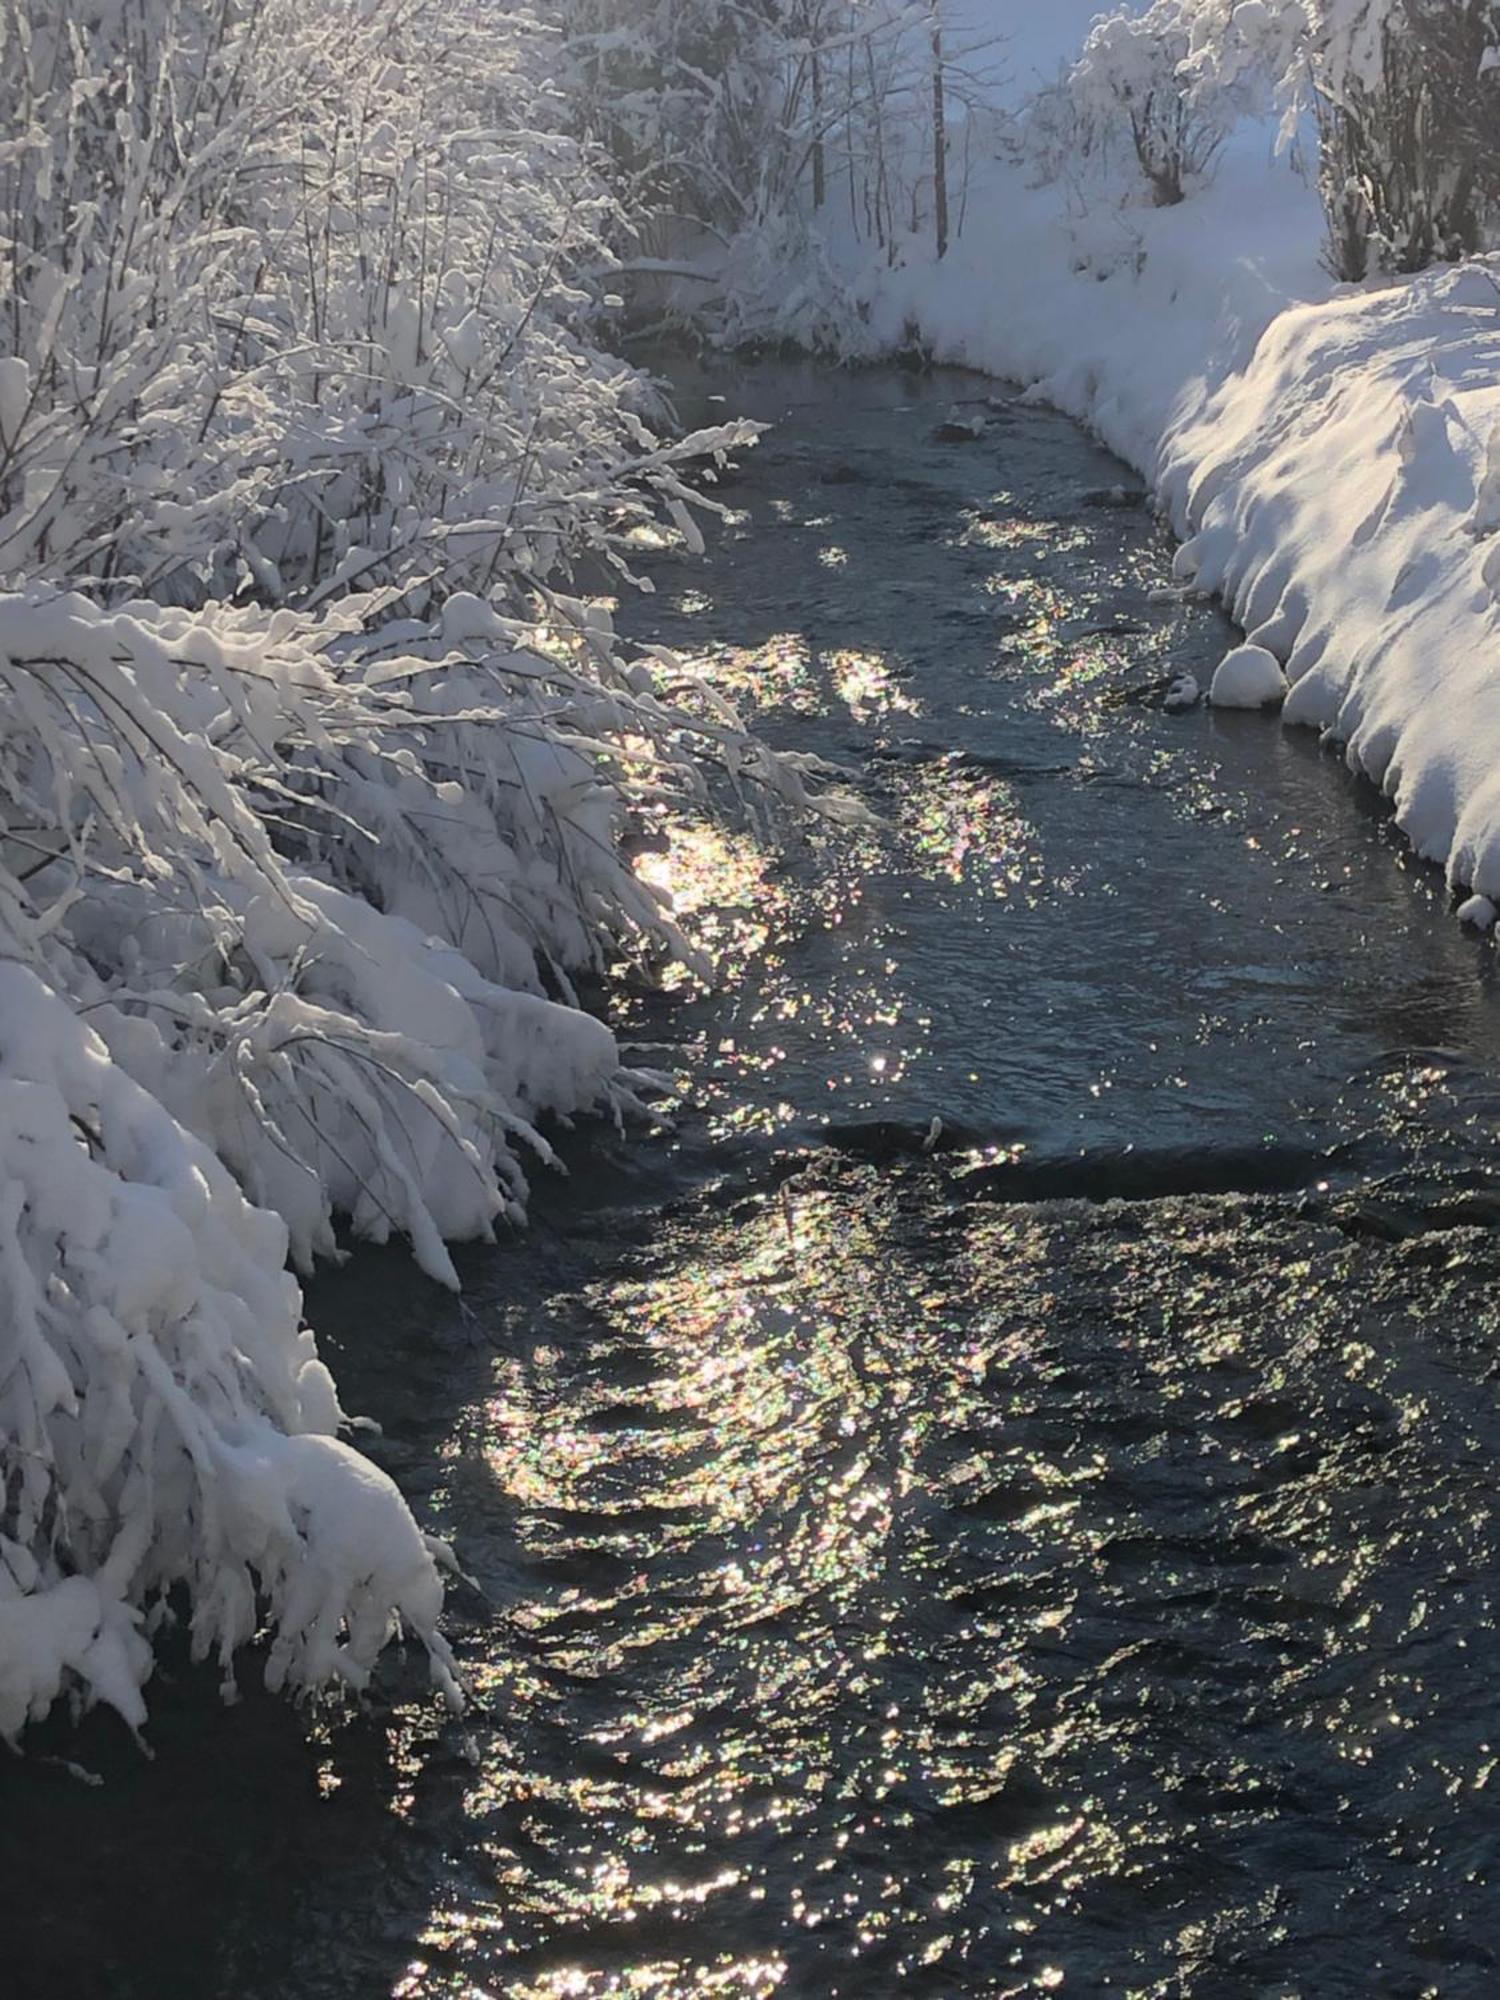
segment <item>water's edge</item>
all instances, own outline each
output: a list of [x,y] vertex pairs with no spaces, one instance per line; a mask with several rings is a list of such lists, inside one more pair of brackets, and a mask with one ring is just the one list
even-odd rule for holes
[[[977,377],[766,362],[678,371],[685,417],[731,405],[778,421],[723,494],[735,512],[704,566],[649,555],[657,594],[621,620],[698,654],[778,740],[837,762],[880,820],[868,834],[685,840],[666,875],[732,975],[719,995],[618,996],[620,1033],[695,1083],[671,1134],[574,1135],[569,1184],[541,1184],[528,1237],[461,1256],[466,1297],[452,1302],[395,1253],[362,1252],[308,1301],[349,1403],[382,1423],[372,1449],[465,1564],[450,1615],[477,1705],[445,1722],[398,1656],[363,1714],[300,1715],[254,1691],[224,1712],[211,1675],[181,1666],[154,1690],[149,1764],[106,1716],[48,1730],[3,1779],[0,1912],[13,1995],[139,1996],[872,1994],[1489,1995],[1500,1967],[1492,1632],[1500,1547],[1494,1520],[1497,1030],[1492,953],[1451,925],[1443,889],[1336,761],[1260,718],[1162,713],[1175,672],[1207,674],[1232,633],[1214,609],[1163,596],[1172,554],[1132,478],[1070,424]],[[973,442],[943,436],[951,403],[986,420]],[[72,1757],[108,1780],[88,1790],[48,1757]]]

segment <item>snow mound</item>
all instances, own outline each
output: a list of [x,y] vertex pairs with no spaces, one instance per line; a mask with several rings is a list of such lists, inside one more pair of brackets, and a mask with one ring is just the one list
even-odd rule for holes
[[1451,882],[1500,896],[1500,708],[1493,669],[1500,567],[1487,526],[1491,438],[1500,422],[1500,330],[1493,284],[1481,269],[1462,266],[1283,313],[1266,332],[1245,369],[1222,382],[1199,416],[1170,435],[1162,458],[1162,488],[1176,526],[1189,537],[1178,562],[1198,587],[1218,592],[1247,629],[1275,621],[1291,686],[1283,718],[1317,729],[1346,746],[1347,761],[1393,799],[1398,823],[1418,853],[1444,867]]
[[1247,644],[1231,650],[1216,669],[1210,688],[1210,702],[1215,708],[1258,709],[1282,703],[1287,691],[1287,683],[1280,664],[1272,653],[1259,645]]
[[1175,714],[1187,712],[1197,705],[1201,698],[1201,689],[1196,677],[1190,673],[1182,673],[1173,679],[1164,697],[1163,706],[1167,713]]

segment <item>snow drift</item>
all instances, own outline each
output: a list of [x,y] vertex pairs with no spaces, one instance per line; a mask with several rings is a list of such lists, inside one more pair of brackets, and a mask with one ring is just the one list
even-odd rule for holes
[[1186,541],[1177,556],[1179,574],[1222,596],[1252,637],[1284,662],[1291,685],[1284,719],[1317,728],[1346,746],[1349,763],[1384,789],[1416,851],[1445,868],[1452,883],[1500,893],[1500,711],[1495,670],[1500,633],[1497,477],[1500,449],[1500,286],[1486,263],[1430,273],[1406,283],[1284,314],[1269,329],[1248,366],[1212,394],[1199,416],[1170,435],[1160,463],[1160,491]]

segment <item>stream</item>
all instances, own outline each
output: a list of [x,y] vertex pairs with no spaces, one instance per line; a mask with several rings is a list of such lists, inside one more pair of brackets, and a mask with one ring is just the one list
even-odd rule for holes
[[1131,1996],[1137,2000],[1489,2000],[1500,1990],[1500,1175],[1500,1023],[1493,948],[1455,925],[1441,879],[1409,856],[1382,803],[1312,738],[1258,716],[1162,708],[1173,675],[1209,676],[1234,634],[1219,612],[1170,591],[1171,547],[1130,474],[1066,420],[965,373],[673,362],[684,421],[743,411],[774,426],[728,481],[706,560],[643,549],[655,594],[621,605],[624,628],[702,660],[773,743],[825,757],[869,810],[864,826],[682,834],[642,860],[725,969],[718,990],[617,988],[610,1006],[631,1061],[683,1080],[668,1129],[573,1134],[567,1182],[538,1173],[531,1231],[460,1255],[466,1294],[452,1300],[396,1252],[362,1250],[308,1299],[348,1405],[380,1421],[369,1448],[461,1559],[449,1621],[475,1703],[443,1718],[416,1657],[392,1656],[364,1710],[298,1711],[255,1690],[223,1709],[214,1674],[169,1657],[152,1689],[149,1761],[108,1714],[40,1731],[0,1794],[0,1996],[19,2000],[761,2000],[761,1996]]

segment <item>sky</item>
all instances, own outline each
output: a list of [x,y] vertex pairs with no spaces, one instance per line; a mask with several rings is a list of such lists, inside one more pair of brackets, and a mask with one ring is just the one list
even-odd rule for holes
[[1117,0],[949,0],[948,12],[955,40],[977,34],[1005,36],[1002,60],[1009,87],[1019,95],[1034,87],[1039,78],[1049,78],[1062,60],[1077,53],[1093,19],[1101,13],[1118,11]]

